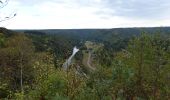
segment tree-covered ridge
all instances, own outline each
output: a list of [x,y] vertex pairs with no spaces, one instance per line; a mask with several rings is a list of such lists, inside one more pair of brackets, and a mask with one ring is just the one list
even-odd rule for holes
[[[137,33],[130,31],[132,29],[116,29],[123,33],[116,33],[110,30],[94,30],[90,33],[88,33],[90,30],[70,30],[74,32],[66,31],[63,30],[63,33],[50,33],[51,30],[35,31],[29,31],[21,33],[17,33],[9,30],[3,29],[0,34],[0,99],[29,100],[169,100],[170,96],[170,45],[169,30],[166,28],[162,28],[166,31],[158,31],[154,29],[148,29],[149,31]],[[63,64],[71,54],[73,46],[77,46],[80,50],[76,55],[69,69],[63,71]],[[89,63],[96,67],[92,71],[86,63],[88,58],[94,60]],[[77,34],[82,31],[85,32],[82,34]]]

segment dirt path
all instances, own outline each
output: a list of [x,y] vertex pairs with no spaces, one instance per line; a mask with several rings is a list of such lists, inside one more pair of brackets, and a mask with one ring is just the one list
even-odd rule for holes
[[91,66],[90,62],[91,64],[91,53],[92,55],[91,51],[89,51],[88,56],[87,64],[90,69],[95,70],[95,68]]

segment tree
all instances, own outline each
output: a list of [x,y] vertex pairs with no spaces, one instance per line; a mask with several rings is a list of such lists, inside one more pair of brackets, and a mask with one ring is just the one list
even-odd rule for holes
[[162,99],[159,97],[164,97],[164,99],[168,98],[169,93],[166,88],[169,86],[168,75],[170,68],[168,67],[169,65],[169,53],[168,46],[169,48],[169,43],[167,39],[162,37],[158,35],[152,35],[154,36],[143,34],[141,34],[141,36],[133,38],[129,43],[127,49],[122,51],[122,52],[117,54],[117,60],[126,65],[128,69],[132,69],[134,75],[131,80],[132,87],[129,87],[133,89],[129,91],[132,95],[130,96],[133,98],[155,99]]
[[[68,100],[66,99],[74,100],[81,91],[85,84],[84,78],[75,73],[75,68],[72,68],[67,71],[62,70],[59,68],[55,69],[53,69],[53,72],[48,74],[48,78],[42,79],[39,83],[35,85],[34,89],[32,91],[31,90],[27,96],[26,94],[26,98],[29,98],[31,100],[44,99],[55,100],[56,98],[60,98],[62,100]],[[54,65],[53,68],[55,68]]]
[[1,72],[0,79],[6,79],[1,81],[9,84],[8,85],[12,91],[15,91],[21,89],[22,93],[24,90],[24,86],[31,84],[32,84],[34,75],[33,62],[33,56],[34,48],[32,44],[31,40],[30,40],[22,34],[17,34],[7,39],[7,40],[5,43],[5,44],[4,48],[0,49],[0,69],[2,73]]
[[4,37],[3,33],[0,33],[0,49],[3,45],[4,46],[5,37]]
[[161,34],[157,34],[155,35],[150,37],[150,48],[147,54],[148,55],[147,58],[148,69],[147,76],[149,76],[150,77],[146,77],[147,82],[152,86],[151,93],[151,98],[154,99],[163,99],[164,96],[164,99],[170,98],[168,96],[169,94],[167,90],[165,88],[169,87],[170,81],[168,81],[168,77],[170,69],[168,66],[169,66],[170,57],[169,50],[168,50],[170,45],[169,43],[170,41],[167,39],[161,36],[159,35]]
[[[9,14],[11,15],[4,17],[6,18],[1,18],[0,21],[1,22],[14,18],[16,15],[16,13],[12,14]],[[9,0],[5,0],[4,2],[4,0],[0,0],[0,9],[4,8],[7,4],[8,4]]]

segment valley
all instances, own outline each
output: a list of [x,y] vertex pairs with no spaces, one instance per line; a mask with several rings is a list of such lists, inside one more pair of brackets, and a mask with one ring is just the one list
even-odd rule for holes
[[[16,30],[16,31],[0,28],[0,71],[3,73],[0,73],[0,99],[33,100],[119,100],[137,100],[139,98],[146,100],[149,98],[153,100],[160,100],[158,99],[167,100],[170,96],[169,80],[170,64],[170,28],[164,28],[144,28],[145,32],[140,32],[141,29],[137,28],[109,29],[96,29],[88,30],[90,29],[68,30]],[[156,32],[157,29],[161,29],[161,32]]]

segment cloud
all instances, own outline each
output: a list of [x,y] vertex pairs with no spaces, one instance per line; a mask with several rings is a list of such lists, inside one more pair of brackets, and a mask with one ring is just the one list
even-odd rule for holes
[[146,19],[161,19],[170,17],[170,4],[169,0],[106,0],[100,3],[103,4],[102,8],[103,9],[96,13],[101,14],[106,14],[110,16],[117,16],[129,18]]
[[[43,5],[46,9],[46,7],[48,8],[51,4],[49,3],[51,3],[57,6],[60,5],[61,5],[66,8],[73,9],[87,8],[91,7],[92,8],[96,8],[96,11],[93,13],[95,14],[103,16],[108,16],[112,17],[113,16],[117,16],[129,18],[146,19],[158,19],[169,18],[170,16],[170,1],[168,0],[129,0],[49,0],[51,1],[45,0],[13,0],[19,2],[21,7],[26,7],[30,8],[35,6],[39,6]],[[44,9],[43,7],[42,9]]]
[[12,20],[11,21],[9,25],[6,27],[11,28],[46,28],[104,28],[123,27],[146,26],[160,26],[165,25],[163,26],[170,25],[166,22],[170,22],[169,18],[170,16],[170,1],[166,0],[131,0],[11,0],[9,4],[9,8],[3,11],[7,12],[11,10],[11,8],[16,9],[18,14],[16,18]]

